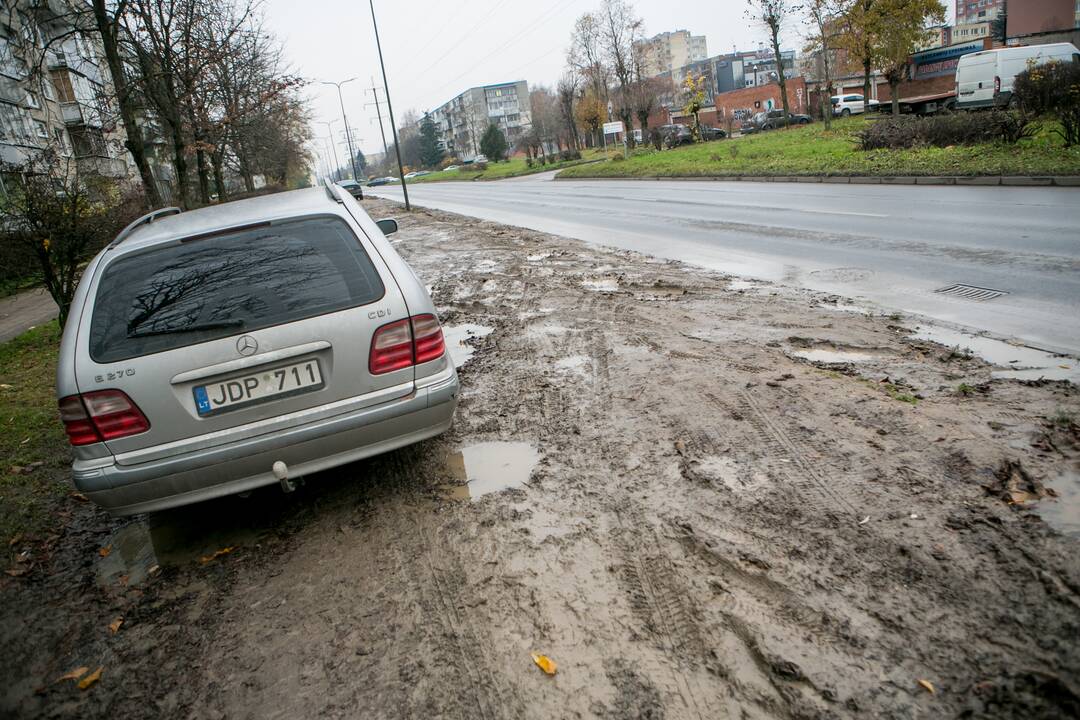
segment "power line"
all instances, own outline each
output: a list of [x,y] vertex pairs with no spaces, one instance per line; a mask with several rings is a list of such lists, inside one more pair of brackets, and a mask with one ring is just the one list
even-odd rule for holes
[[453,44],[431,64],[418,73],[422,75],[436,66],[461,44],[467,40],[471,39],[472,34],[481,26],[499,9],[508,1],[506,0],[499,0],[486,15],[485,15],[469,30],[461,35],[458,41]]

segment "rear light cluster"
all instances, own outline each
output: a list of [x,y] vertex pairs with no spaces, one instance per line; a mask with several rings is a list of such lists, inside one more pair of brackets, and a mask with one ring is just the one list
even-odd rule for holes
[[150,426],[147,419],[135,404],[124,392],[117,390],[103,390],[77,395],[67,396],[59,401],[60,415],[71,444],[77,446],[125,437],[147,431]]
[[994,81],[994,91],[995,95],[1000,94],[1001,90],[1001,80],[999,76],[995,76]]
[[382,374],[438,359],[445,353],[445,344],[441,327],[436,317],[430,314],[422,314],[382,326],[375,332],[372,341],[369,359],[369,371],[374,375]]

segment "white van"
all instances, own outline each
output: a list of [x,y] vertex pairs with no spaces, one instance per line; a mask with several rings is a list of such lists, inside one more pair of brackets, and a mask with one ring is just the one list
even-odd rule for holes
[[1014,78],[1031,65],[1041,65],[1056,61],[1067,62],[1080,60],[1080,50],[1070,43],[1051,44],[1002,48],[977,52],[962,56],[958,62],[956,76],[957,108],[974,108],[1000,106],[1007,106],[1011,98]]

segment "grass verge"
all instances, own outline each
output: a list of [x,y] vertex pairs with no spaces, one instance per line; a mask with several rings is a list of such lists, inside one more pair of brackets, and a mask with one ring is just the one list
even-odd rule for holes
[[60,330],[55,321],[27,332],[0,346],[0,458],[4,459],[0,471],[0,538],[6,546],[15,537],[22,535],[41,537],[56,521],[52,513],[55,501],[68,493],[71,489],[67,481],[70,451],[57,415],[54,387]]
[[599,177],[681,177],[837,175],[870,176],[973,176],[1080,175],[1080,147],[1066,148],[1059,137],[1044,125],[1036,136],[1016,144],[990,143],[968,146],[932,147],[896,150],[861,151],[857,148],[856,135],[870,120],[862,118],[836,120],[828,132],[820,122],[800,127],[699,144],[666,151],[640,149],[626,161],[607,161],[566,169],[560,173],[560,178]]
[[488,163],[487,169],[481,172],[466,171],[462,168],[446,171],[436,171],[431,174],[407,180],[408,184],[481,180],[495,180],[569,168],[589,162],[604,157],[603,151],[587,150],[582,153],[582,159],[565,161],[543,165],[538,164],[529,169],[525,157],[514,157],[504,162],[498,163]]

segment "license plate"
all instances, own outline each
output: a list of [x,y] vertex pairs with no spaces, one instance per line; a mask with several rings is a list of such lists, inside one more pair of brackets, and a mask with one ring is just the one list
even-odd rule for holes
[[259,402],[271,398],[288,396],[321,388],[323,384],[318,360],[309,360],[197,387],[193,389],[197,412],[201,417]]

